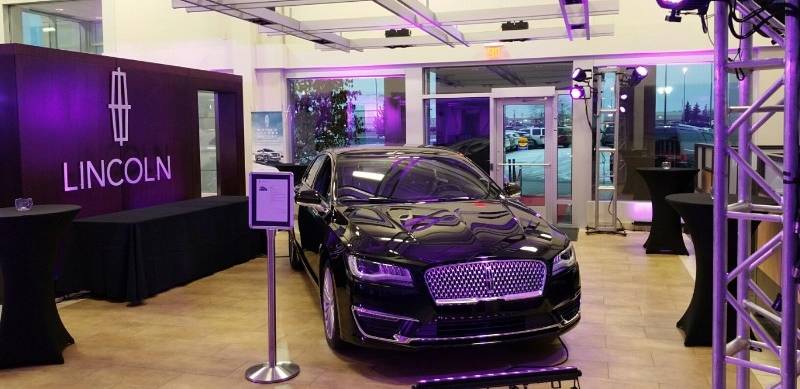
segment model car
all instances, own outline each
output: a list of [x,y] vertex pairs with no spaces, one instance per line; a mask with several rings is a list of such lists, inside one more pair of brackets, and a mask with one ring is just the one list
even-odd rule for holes
[[259,163],[280,162],[283,157],[281,153],[268,148],[263,148],[258,150],[254,153],[255,155],[255,162]]
[[305,271],[317,286],[327,344],[336,350],[348,344],[384,347],[414,348],[506,342],[542,337],[554,338],[574,327],[580,318],[581,284],[575,250],[568,237],[499,187],[480,168],[459,153],[440,148],[374,147],[327,151],[316,158],[299,181],[294,194],[299,207],[298,222],[290,240],[290,260],[293,268]]

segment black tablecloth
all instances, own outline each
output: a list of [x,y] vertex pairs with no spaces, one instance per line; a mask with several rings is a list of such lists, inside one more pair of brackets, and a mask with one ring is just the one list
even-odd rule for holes
[[65,328],[57,312],[53,287],[53,263],[59,248],[60,242],[73,218],[78,214],[80,207],[71,205],[40,205],[22,213],[13,208],[0,208],[0,268],[4,276],[5,299],[0,324],[0,368],[63,363],[62,350],[75,342]]
[[[690,303],[681,319],[677,323],[677,327],[684,331],[684,345],[689,346],[710,346],[712,342],[712,309],[713,277],[713,200],[709,194],[701,193],[685,193],[666,196],[666,201],[679,213],[686,223],[689,230],[696,257],[696,276],[693,295]],[[736,267],[737,255],[738,227],[735,220],[730,220],[728,224],[728,272]],[[727,327],[728,341],[732,340],[735,334],[735,311],[729,306],[728,310]],[[730,284],[729,290],[735,294],[734,284]],[[758,223],[752,222],[752,229],[756,228]]]
[[75,222],[74,236],[75,242],[71,257],[67,262],[62,282],[66,289],[85,289],[91,291],[94,296],[137,303],[158,293],[209,275],[254,258],[264,252],[264,234],[248,228],[248,198],[237,196],[217,196],[196,199],[80,219]]
[[698,169],[690,168],[672,168],[668,169],[658,168],[638,168],[637,170],[645,181],[649,190],[652,204],[652,222],[649,236],[644,245],[647,254],[655,254],[662,253],[671,254],[688,255],[682,236],[680,218],[673,208],[666,203],[665,199],[667,195],[678,193],[690,193],[694,191],[695,179]]

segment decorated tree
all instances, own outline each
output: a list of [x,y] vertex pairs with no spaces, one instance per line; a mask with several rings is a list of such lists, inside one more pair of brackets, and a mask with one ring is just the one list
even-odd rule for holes
[[356,143],[359,135],[365,132],[364,120],[353,114],[356,100],[361,93],[353,89],[353,80],[341,79],[301,79],[292,82],[290,91],[292,99],[292,117],[294,130],[295,160],[302,164],[309,163],[319,152],[329,148],[349,146]]

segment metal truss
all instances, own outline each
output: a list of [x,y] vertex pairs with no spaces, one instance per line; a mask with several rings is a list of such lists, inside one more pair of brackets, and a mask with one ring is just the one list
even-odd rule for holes
[[[553,0],[553,4],[542,4],[506,7],[494,5],[490,8],[466,8],[473,2],[466,2],[463,10],[444,12],[435,12],[418,0],[373,0],[373,2],[388,11],[386,16],[358,17],[302,21],[291,18],[291,7],[296,6],[355,2],[352,0],[172,0],[173,8],[184,9],[188,12],[205,12],[214,11],[259,24],[259,31],[267,35],[290,35],[315,42],[320,49],[345,51],[397,47],[410,47],[446,45],[451,47],[502,41],[589,38],[593,36],[612,36],[614,32],[613,24],[590,25],[590,16],[614,15],[619,13],[619,0]],[[564,19],[564,28],[539,27],[522,30],[502,31],[497,30],[462,33],[457,26],[495,23],[521,20],[534,21]],[[360,31],[381,31],[402,28],[413,28],[423,31],[424,35],[404,37],[346,39],[341,33]]]
[[[626,235],[625,229],[618,217],[618,200],[619,186],[618,179],[620,159],[619,154],[620,138],[619,134],[620,124],[620,102],[621,88],[625,74],[624,70],[616,67],[596,69],[594,77],[593,89],[598,95],[595,100],[594,117],[595,140],[594,155],[595,162],[594,171],[594,226],[587,226],[586,234],[595,234],[599,233],[608,234]],[[609,117],[614,117],[610,124],[613,124],[613,133],[613,145],[609,147],[603,147],[602,140],[604,133],[602,124],[606,123]],[[608,211],[611,221],[605,223],[601,221],[601,211],[605,198],[608,198]],[[614,77],[614,86],[610,91],[602,87],[604,80],[608,77]],[[603,101],[614,101],[613,105],[609,107],[603,107]],[[611,182],[603,182],[603,178],[608,178]],[[608,176],[604,177],[603,172],[607,172]]]
[[[714,143],[713,182],[714,210],[713,325],[712,382],[715,389],[726,388],[726,367],[735,366],[735,386],[739,389],[748,389],[752,370],[775,374],[780,381],[772,387],[791,389],[797,388],[798,356],[797,344],[799,335],[796,318],[798,269],[798,172],[799,92],[800,28],[797,11],[800,0],[785,0],[788,11],[784,23],[773,17],[761,23],[768,15],[741,22],[741,35],[746,36],[754,27],[753,23],[762,24],[759,30],[784,49],[784,59],[753,59],[753,37],[740,40],[739,59],[729,60],[729,8],[732,3],[738,15],[749,15],[760,10],[762,6],[751,0],[715,1],[714,32]],[[783,112],[783,167],[773,161],[753,140],[753,135],[778,112]],[[771,296],[754,282],[753,273],[780,247],[780,267],[780,296]],[[755,221],[767,221],[782,224],[782,231],[753,250],[750,238],[751,224]],[[754,100],[752,77],[755,72],[768,69],[783,69],[783,75]],[[729,221],[735,221],[738,232],[736,267],[729,271],[727,247]],[[739,83],[739,106],[729,106],[727,93],[728,75],[733,72],[746,75]],[[754,167],[757,162],[763,163],[766,170],[783,178],[782,186],[774,189]],[[734,309],[736,319],[736,332],[733,340],[726,343],[726,309]],[[729,161],[736,162],[735,201],[728,201],[729,197]],[[751,352],[754,348],[772,354],[777,363],[751,360]],[[756,204],[752,196],[753,188],[765,194],[775,205]],[[781,91],[783,95],[777,104],[767,105],[768,99],[778,96]],[[774,336],[766,327],[780,327],[780,336]],[[739,113],[738,117],[728,126],[728,113]]]

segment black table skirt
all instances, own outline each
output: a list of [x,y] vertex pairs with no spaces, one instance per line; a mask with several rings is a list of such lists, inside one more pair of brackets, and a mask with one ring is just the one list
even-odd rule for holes
[[94,296],[111,300],[137,303],[156,294],[207,276],[253,258],[264,252],[264,234],[248,228],[248,204],[246,196],[217,196],[190,200],[76,220],[73,234],[74,242],[64,266],[64,273],[59,282],[61,291],[89,290]]
[[676,212],[665,200],[666,195],[678,193],[690,193],[694,191],[695,179],[698,169],[690,168],[673,168],[669,169],[657,168],[638,168],[637,170],[644,180],[649,190],[652,204],[652,221],[650,233],[644,245],[647,254],[666,254],[689,255],[683,241],[680,217]]
[[73,218],[78,214],[80,207],[69,205],[40,205],[27,212],[19,212],[12,208],[0,209],[0,268],[5,276],[5,299],[0,325],[0,368],[63,363],[62,350],[74,342],[61,321],[56,306],[52,279],[53,265],[59,246]]
[[[665,200],[676,209],[687,225],[695,252],[696,262],[696,277],[692,299],[684,314],[676,324],[684,333],[684,346],[710,346],[712,341],[712,304],[713,282],[713,200],[709,194],[701,193],[670,194]],[[731,219],[728,223],[728,251],[727,268],[730,272],[736,267],[737,259],[738,226],[736,221]],[[734,339],[736,326],[734,309],[727,305],[727,341]],[[759,223],[754,220],[751,225],[751,237]],[[735,282],[729,285],[729,291],[735,295]],[[730,202],[735,201],[731,197]]]

